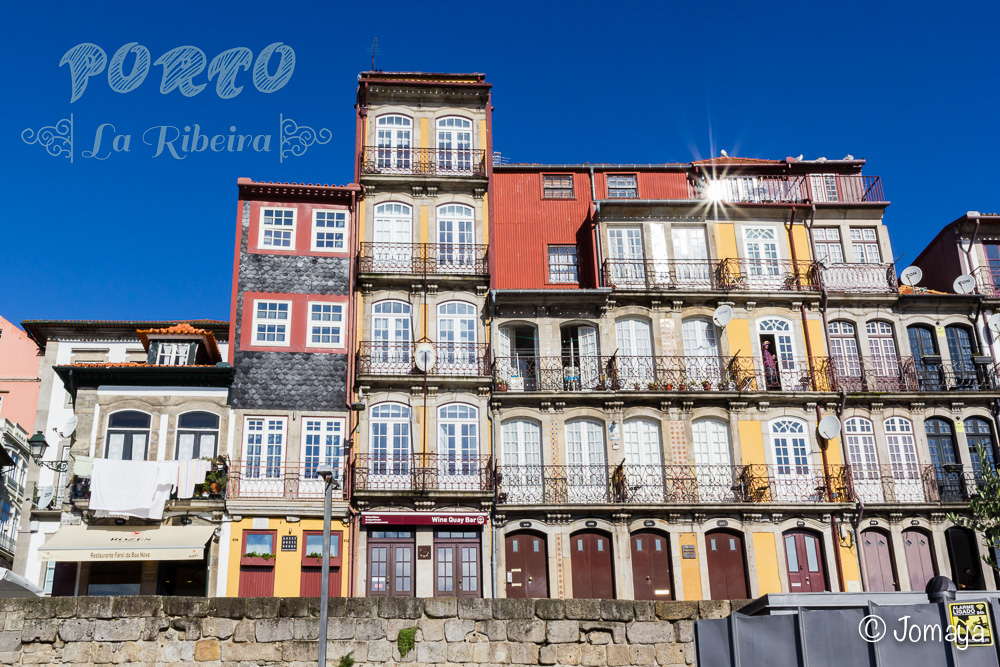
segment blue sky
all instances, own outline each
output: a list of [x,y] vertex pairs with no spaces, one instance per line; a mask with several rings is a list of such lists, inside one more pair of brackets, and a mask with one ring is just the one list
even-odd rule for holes
[[[641,3],[544,3],[106,3],[99,12],[76,3],[8,3],[1,22],[5,65],[0,72],[0,194],[3,198],[1,314],[14,321],[39,318],[129,319],[150,318],[228,318],[238,178],[346,184],[352,177],[355,77],[370,64],[371,42],[378,37],[376,67],[386,70],[485,72],[494,86],[494,147],[515,162],[675,162],[701,158],[724,149],[732,155],[781,159],[789,155],[838,158],[848,154],[868,159],[866,173],[881,176],[891,205],[885,218],[903,269],[940,227],[969,210],[1000,211],[994,154],[997,141],[997,6],[956,3]],[[227,49],[246,46],[256,56],[268,45],[279,41],[295,49],[296,66],[286,86],[268,95],[257,91],[248,72],[239,74],[240,95],[221,100],[212,82],[195,96],[159,92],[162,68],[153,64],[143,84],[125,94],[110,89],[105,69],[72,104],[69,70],[58,62],[70,48],[87,41],[102,47],[109,62],[120,46],[135,41],[149,49],[152,62],[175,47],[196,45],[210,60]],[[142,142],[148,128],[194,126],[207,134],[272,134],[271,152],[193,153],[181,161]],[[304,125],[331,130],[330,142],[278,162],[278,114]],[[74,115],[74,163],[22,140],[22,131],[51,125]],[[130,151],[87,160],[98,127],[106,122],[131,138]]]

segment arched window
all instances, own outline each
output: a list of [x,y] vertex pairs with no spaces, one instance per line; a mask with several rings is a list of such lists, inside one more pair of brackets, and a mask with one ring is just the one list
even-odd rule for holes
[[127,410],[109,414],[105,456],[108,459],[141,461],[147,459],[147,454],[150,431],[151,418],[149,414],[143,412]]
[[411,169],[412,163],[411,147],[412,143],[412,120],[406,116],[396,115],[384,115],[376,119],[376,166],[379,171],[390,173],[394,171],[405,173]]
[[664,487],[660,422],[649,418],[633,418],[625,421],[623,427],[625,458],[624,480],[613,480],[619,483],[614,492],[631,502],[654,503],[663,503]]
[[[537,391],[539,378],[538,342],[537,327],[526,324],[509,324],[499,328],[496,350],[496,379],[498,391]],[[556,381],[557,389],[562,387],[561,381]]]
[[848,461],[851,466],[851,475],[856,493],[866,502],[884,502],[884,496],[881,483],[881,477],[872,421],[861,417],[853,417],[844,421],[844,429],[846,433],[846,445]]
[[412,363],[412,325],[410,304],[402,301],[395,300],[377,301],[372,308],[372,324],[373,340],[371,344],[372,371],[376,373],[391,373],[404,374],[410,372]]
[[177,430],[176,460],[189,460],[216,456],[220,421],[220,417],[214,413],[206,412],[190,412],[182,414],[178,417]]
[[771,317],[759,320],[757,326],[764,383],[766,390],[794,390],[799,384],[798,372],[796,374],[796,352],[793,337],[793,329],[790,321],[784,318]]
[[[948,325],[945,329],[952,373],[955,378],[948,384],[959,389],[975,390],[980,389],[973,361],[975,350],[973,335],[969,328],[961,325]],[[992,389],[992,386],[986,386],[981,389]]]
[[649,320],[633,317],[626,317],[616,321],[616,331],[618,346],[616,361],[616,368],[623,389],[646,389],[655,378],[655,370],[652,355],[652,328]]
[[769,425],[774,464],[775,494],[779,499],[796,501],[819,500],[820,495],[815,488],[810,488],[813,477],[810,465],[811,461],[808,439],[804,423],[798,419],[782,418],[771,421]]
[[527,419],[510,419],[501,424],[502,453],[502,470],[501,487],[508,503],[543,503],[541,435],[541,426],[539,422]]
[[935,332],[931,327],[923,325],[912,325],[907,328],[910,346],[913,357],[919,385],[922,391],[940,391],[942,386],[940,359]]
[[916,447],[913,426],[910,420],[900,417],[891,417],[884,421],[883,426],[885,433],[893,480],[892,491],[895,502],[923,502],[924,495],[916,451]]
[[856,335],[856,329],[853,323],[846,321],[834,321],[829,323],[828,328],[830,343],[830,351],[838,381],[843,386],[853,387],[855,391],[860,390],[861,365]]
[[470,173],[473,168],[472,154],[473,144],[472,122],[468,119],[451,116],[437,119],[437,165],[439,173]]
[[373,249],[372,263],[374,271],[390,273],[410,273],[413,269],[414,255],[412,243],[412,209],[409,205],[397,202],[388,202],[376,206],[374,210]]
[[[560,327],[563,375],[561,388],[569,391],[592,390],[602,381],[598,334],[596,326],[589,324],[571,324]],[[543,382],[547,379],[543,377]]]
[[471,207],[459,204],[447,204],[437,207],[437,238],[438,242],[437,255],[438,271],[448,273],[456,272],[463,273],[473,273],[475,268],[475,254],[473,245],[475,241],[475,228],[474,211]]
[[464,375],[478,375],[481,363],[477,342],[478,311],[474,305],[460,301],[450,301],[438,305],[438,338],[436,370],[437,374]]
[[[964,422],[967,443],[969,448],[974,473],[978,481],[984,468],[991,470],[995,469],[995,443],[991,426],[987,420],[977,417],[966,418]],[[985,460],[981,460],[978,451],[979,446],[983,449],[986,456]]]
[[[450,488],[462,488],[467,489],[478,480],[479,466],[479,428],[478,409],[474,406],[462,403],[454,403],[441,406],[438,410],[438,437],[437,452],[440,463],[439,468],[440,482]],[[479,488],[472,485],[471,490]]]
[[896,391],[904,389],[899,367],[899,358],[892,323],[883,321],[870,321],[865,324],[871,365],[868,386],[870,390],[887,391]]
[[579,419],[566,422],[569,502],[600,502],[607,498],[607,486],[606,455],[603,422],[591,419]]
[[410,487],[411,448],[410,407],[399,403],[382,403],[372,406],[370,420],[370,472],[369,489],[406,489]]
[[966,498],[964,479],[961,472],[952,422],[939,418],[926,419],[924,425],[931,462],[933,465],[942,501],[949,502],[964,502]]
[[684,375],[692,384],[697,385],[707,381],[716,386],[722,378],[722,363],[720,353],[717,327],[710,319],[703,317],[695,317],[682,320],[683,357]]

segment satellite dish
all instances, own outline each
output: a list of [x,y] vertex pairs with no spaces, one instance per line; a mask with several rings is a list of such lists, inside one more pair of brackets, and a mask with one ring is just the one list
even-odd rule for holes
[[436,355],[434,345],[430,343],[425,342],[417,345],[415,351],[415,366],[422,372],[428,372],[434,366],[436,359]]
[[827,440],[833,439],[839,435],[841,426],[840,420],[835,415],[828,415],[819,422],[817,430],[820,436]]
[[975,289],[975,280],[973,276],[967,274],[963,274],[956,279],[953,284],[953,287],[956,294],[971,294]]
[[724,327],[733,319],[733,308],[728,305],[721,305],[715,309],[712,317],[714,324],[720,327]]
[[78,423],[78,417],[72,414],[58,430],[59,435],[64,438],[70,437],[73,434]]
[[37,509],[47,509],[53,500],[54,492],[54,487],[50,485],[40,489],[39,496],[37,503]]
[[922,278],[922,270],[916,266],[910,266],[904,269],[900,275],[900,279],[903,284],[911,287],[917,285]]
[[987,323],[990,329],[995,332],[1000,333],[1000,313],[995,313],[988,318]]

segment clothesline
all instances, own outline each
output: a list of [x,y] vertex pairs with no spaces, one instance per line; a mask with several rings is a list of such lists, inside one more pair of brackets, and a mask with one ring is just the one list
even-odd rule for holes
[[92,464],[90,509],[95,510],[95,517],[132,517],[161,520],[166,500],[175,488],[180,499],[192,499],[195,486],[204,482],[207,473],[211,468],[211,461],[196,459],[181,461],[134,461],[110,459],[94,459]]

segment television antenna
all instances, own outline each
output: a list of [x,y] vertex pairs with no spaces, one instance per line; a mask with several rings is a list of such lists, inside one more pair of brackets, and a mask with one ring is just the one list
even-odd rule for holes
[[369,53],[371,60],[371,71],[375,72],[375,56],[382,53],[382,50],[378,48],[377,43],[377,37],[373,39],[373,43],[370,49]]

